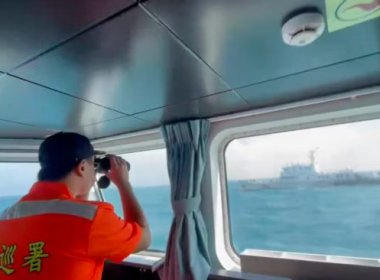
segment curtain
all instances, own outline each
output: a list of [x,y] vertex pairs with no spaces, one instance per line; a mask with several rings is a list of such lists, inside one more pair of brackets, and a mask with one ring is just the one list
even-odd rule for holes
[[171,186],[171,200],[174,216],[167,246],[165,263],[161,274],[164,280],[180,280],[184,279],[189,280],[200,280],[207,279],[210,269],[210,261],[207,243],[207,233],[204,221],[199,208],[201,201],[201,183],[204,172],[206,155],[205,151],[210,126],[208,120],[194,120],[173,124],[165,125],[162,128],[167,150],[167,155],[168,169]]

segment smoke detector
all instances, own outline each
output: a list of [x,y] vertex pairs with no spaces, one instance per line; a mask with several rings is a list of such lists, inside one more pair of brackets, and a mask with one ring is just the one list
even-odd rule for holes
[[323,16],[317,12],[308,12],[306,13],[299,14],[291,18],[284,23],[282,27],[282,36],[285,43],[291,46],[295,46],[300,47],[305,46],[313,42],[321,36],[325,29],[325,25]]

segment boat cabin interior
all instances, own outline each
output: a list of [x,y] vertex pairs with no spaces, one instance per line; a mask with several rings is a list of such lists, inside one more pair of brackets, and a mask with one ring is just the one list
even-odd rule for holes
[[[6,206],[7,198],[25,193],[34,181],[38,166],[38,148],[43,139],[59,131],[71,131],[86,135],[96,149],[122,156],[131,163],[131,182],[152,226],[153,243],[149,250],[132,255],[119,264],[106,262],[103,280],[136,279],[188,279],[323,280],[380,279],[380,241],[379,234],[380,164],[380,2],[371,0],[134,0],[2,0],[0,4],[0,173],[0,211]],[[281,168],[308,163],[308,156],[311,149],[316,150],[313,187],[303,181],[296,187],[282,187]],[[110,201],[119,200],[111,186],[104,190],[95,185],[91,199]],[[337,179],[344,170],[350,174],[344,186],[338,186]],[[333,186],[317,186],[319,174]],[[324,160],[342,165],[329,169]],[[267,165],[277,169],[273,174],[264,170]],[[266,156],[263,150],[276,153]],[[325,131],[316,137],[314,131]],[[161,186],[145,188],[139,185]],[[152,202],[145,206],[144,199]],[[319,223],[320,216],[327,219]],[[185,226],[177,223],[187,221]]]

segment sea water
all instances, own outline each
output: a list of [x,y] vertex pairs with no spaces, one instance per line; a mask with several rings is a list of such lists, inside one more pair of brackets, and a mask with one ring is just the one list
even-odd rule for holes
[[[231,227],[232,244],[237,253],[247,248],[348,256],[375,258],[380,258],[380,187],[374,186],[304,187],[293,188],[259,189],[247,191],[243,190],[239,181],[229,182],[228,197],[229,218]],[[153,236],[152,249],[165,250],[168,235],[173,216],[170,204],[170,193],[169,186],[157,186],[153,187],[138,187],[134,188],[135,193],[142,205],[150,224]],[[106,190],[105,195],[106,200],[113,203],[118,214],[122,215],[120,200],[116,187]],[[0,212],[17,201],[20,197],[0,197]]]

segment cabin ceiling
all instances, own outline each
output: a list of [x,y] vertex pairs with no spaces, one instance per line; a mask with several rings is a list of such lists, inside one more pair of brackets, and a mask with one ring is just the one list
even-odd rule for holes
[[284,18],[297,9],[308,7],[316,7],[325,15],[325,0],[151,0],[138,3],[132,0],[68,0],[62,1],[40,0],[0,1],[0,138],[42,138],[56,131],[76,131],[94,139],[157,127],[164,123],[200,117],[210,117],[319,97],[380,84],[380,19],[375,19],[331,33],[326,30],[320,39],[304,48],[289,47],[282,42],[281,27]]

